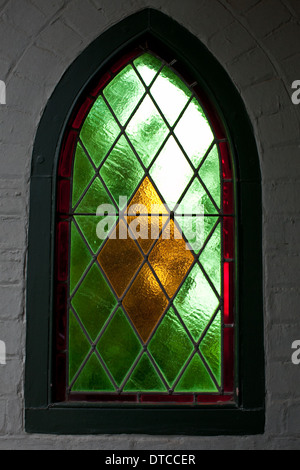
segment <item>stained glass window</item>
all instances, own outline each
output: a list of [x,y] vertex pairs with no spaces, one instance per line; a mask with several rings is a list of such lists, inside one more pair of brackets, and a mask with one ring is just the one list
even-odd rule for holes
[[56,357],[55,364],[57,399],[63,401],[71,400],[112,401],[143,403],[187,403],[228,402],[233,400],[234,315],[235,227],[232,168],[228,141],[218,118],[210,106],[199,85],[182,74],[176,60],[167,62],[150,51],[141,48],[128,55],[110,68],[88,92],[72,116],[62,147],[59,165],[56,241],[57,262],[56,283]]

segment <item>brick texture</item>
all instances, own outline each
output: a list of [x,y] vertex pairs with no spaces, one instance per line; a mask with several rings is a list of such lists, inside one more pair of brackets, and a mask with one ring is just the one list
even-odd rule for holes
[[[299,308],[300,292],[300,204],[299,200],[300,184],[300,108],[291,104],[291,82],[300,79],[299,45],[300,41],[299,0],[130,0],[0,0],[0,80],[4,80],[7,86],[7,104],[0,107],[0,339],[7,344],[7,364],[0,367],[0,449],[149,449],[162,450],[183,449],[294,449],[300,446],[300,411],[299,368],[291,363],[291,343],[300,338]],[[200,39],[212,52],[225,69],[241,94],[253,126],[260,154],[263,206],[264,303],[267,405],[265,434],[261,436],[198,438],[192,437],[99,436],[95,437],[41,436],[26,435],[24,431],[24,374],[26,318],[26,264],[30,173],[33,144],[40,119],[49,98],[68,67],[91,42],[112,25],[147,6],[158,9],[175,19]]]

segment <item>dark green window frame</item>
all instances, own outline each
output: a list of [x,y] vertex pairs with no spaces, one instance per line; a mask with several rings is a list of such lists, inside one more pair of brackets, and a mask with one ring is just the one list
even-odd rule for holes
[[[32,161],[27,279],[27,337],[25,391],[25,428],[27,432],[67,434],[133,433],[190,435],[247,434],[263,433],[265,420],[264,397],[264,367],[261,230],[262,209],[261,204],[261,181],[258,154],[251,124],[240,96],[227,74],[203,45],[185,29],[163,14],[151,9],[146,9],[127,18],[103,34],[87,48],[72,65],[63,77],[49,101],[37,132]],[[236,314],[235,359],[237,403],[228,405],[179,406],[145,405],[137,407],[130,405],[108,405],[89,403],[55,404],[52,399],[53,379],[52,347],[53,321],[53,280],[55,242],[56,178],[59,152],[66,124],[83,89],[113,61],[142,41],[150,41],[154,48],[178,59],[184,66],[186,72],[196,80],[214,105],[226,128],[235,160],[235,192],[237,221],[236,242],[237,247],[236,298],[237,310]]]

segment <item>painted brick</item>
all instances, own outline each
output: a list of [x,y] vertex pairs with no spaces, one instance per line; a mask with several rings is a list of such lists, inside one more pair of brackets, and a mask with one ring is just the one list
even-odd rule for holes
[[21,391],[23,386],[22,382],[23,378],[23,361],[18,358],[7,358],[7,362],[5,366],[0,366],[0,393],[1,397],[16,397]]
[[285,214],[294,216],[299,214],[299,200],[300,180],[296,179],[295,180],[291,179],[292,180],[279,181],[275,180],[271,182],[268,181],[264,183],[264,208],[267,208],[268,215],[281,214]]
[[94,7],[91,3],[87,2],[82,2],[82,0],[76,0],[69,4],[66,8],[63,13],[63,18],[66,24],[68,25],[79,34],[86,40],[90,37],[98,37],[99,27],[103,26],[105,21],[102,8],[101,10]]
[[284,108],[290,107],[291,103],[290,96],[287,92],[283,82],[278,78],[273,78],[251,85],[243,91],[242,95],[247,105],[253,109],[255,117],[266,116],[278,113]]
[[[282,60],[295,54],[299,52],[300,30],[300,26],[296,23],[292,22],[284,25],[266,38],[265,37],[264,43],[271,53],[276,56],[277,60]],[[277,45],[280,44],[280,47]]]
[[254,32],[256,37],[260,38],[265,36],[271,33],[281,25],[287,22],[291,17],[290,11],[281,4],[279,0],[265,0],[255,4],[246,14],[247,21],[252,32]]
[[262,165],[264,177],[265,181],[272,180],[285,179],[285,180],[290,178],[292,173],[293,178],[300,179],[300,145],[296,142],[294,143],[288,143],[284,146],[272,147],[267,147],[264,151],[262,155]]
[[298,403],[291,406],[290,407],[287,412],[287,428],[290,433],[300,435],[300,403]]
[[274,287],[269,290],[267,301],[267,306],[268,314],[272,322],[276,322],[280,324],[287,324],[294,323],[299,316],[300,294],[300,290],[297,285],[297,287]]
[[300,273],[300,257],[298,252],[293,253],[285,254],[274,251],[274,253],[267,255],[265,261],[266,278],[267,286],[278,287],[298,287],[299,283]]
[[[299,22],[289,20],[289,11],[300,17],[299,0],[185,0],[84,0],[0,0],[0,79],[7,81],[8,104],[0,109],[0,333],[8,337],[8,365],[0,368],[0,449],[105,449],[109,450],[134,449],[172,450],[181,449],[298,449],[300,438],[299,422],[300,418],[299,368],[291,363],[290,340],[298,338],[300,291],[299,283],[300,275],[300,215],[299,192],[300,188],[299,139],[300,107],[292,106],[289,100],[292,80],[300,79]],[[156,8],[175,19],[203,41],[226,69],[242,96],[249,114],[260,151],[264,218],[263,239],[264,259],[264,278],[267,411],[266,433],[262,436],[225,437],[143,436],[31,436],[24,433],[23,398],[25,323],[26,239],[32,147],[40,118],[51,94],[69,65],[92,40],[114,24],[146,6]]]
[[239,56],[247,51],[254,49],[256,47],[256,43],[252,36],[238,23],[233,23],[225,28],[218,32],[209,39],[208,46],[210,50],[214,53],[217,51],[218,55],[222,56],[222,61],[226,63],[233,60]]
[[242,12],[244,12],[248,10],[252,7],[261,2],[259,1],[261,0],[243,0],[242,2],[239,0],[224,0],[224,4],[226,4],[229,6],[233,7],[235,11]]
[[0,321],[5,319],[14,320],[18,318],[22,315],[23,311],[23,289],[21,285],[15,285],[9,286],[0,286],[0,297],[1,301],[0,310]]
[[274,78],[276,75],[274,68],[264,52],[261,48],[257,47],[257,48],[247,52],[245,55],[241,55],[230,63],[226,64],[226,68],[233,81],[236,83],[239,89],[243,89],[252,85],[258,83]]
[[25,233],[24,222],[18,218],[2,216],[0,219],[0,247],[8,249],[23,248],[25,244]]
[[45,22],[45,18],[43,14],[31,3],[27,1],[10,0],[3,12],[2,16],[6,21],[12,25],[19,31],[23,31],[26,35],[31,36],[35,36],[38,31],[44,26]]
[[37,46],[43,48],[53,51],[56,54],[64,56],[74,56],[74,52],[78,51],[78,47],[82,45],[82,41],[81,37],[68,26],[64,24],[61,20],[57,20],[46,28],[39,36],[37,42]]

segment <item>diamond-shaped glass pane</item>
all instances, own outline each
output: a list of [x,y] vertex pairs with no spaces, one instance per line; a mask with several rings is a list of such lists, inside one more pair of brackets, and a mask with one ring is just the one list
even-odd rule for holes
[[126,132],[145,166],[148,167],[159,150],[167,136],[169,131],[162,118],[158,112],[151,99],[147,96],[130,122],[126,130]]
[[69,385],[71,384],[80,368],[87,356],[91,349],[91,346],[79,323],[71,310],[69,313]]
[[71,251],[70,274],[70,292],[72,293],[77,284],[83,275],[88,265],[92,261],[91,255],[86,245],[78,231],[74,223],[72,223],[71,234]]
[[112,205],[113,203],[108,194],[106,190],[98,177],[92,182],[92,184],[86,190],[83,194],[78,205],[75,210],[75,213],[80,214],[91,214],[95,215],[99,206],[103,204],[107,205]]
[[[122,197],[129,199],[144,175],[144,171],[133,152],[126,139],[123,135],[119,140],[103,166],[100,173],[108,188],[117,203],[119,204],[119,198]],[[123,205],[119,209],[123,209],[124,205]]]
[[219,224],[216,228],[213,234],[207,243],[203,251],[200,256],[200,261],[206,272],[209,276],[219,294],[220,294],[221,290],[221,225]]
[[220,162],[218,149],[215,145],[205,160],[199,172],[199,175],[206,187],[209,191],[214,200],[219,208],[221,204],[221,192],[220,169]]
[[101,273],[97,264],[94,264],[79,287],[72,301],[72,304],[91,339],[94,341],[100,332],[104,324],[113,310],[117,303],[115,298]]
[[168,67],[164,67],[162,71],[156,80],[150,91],[161,111],[171,126],[173,126],[191,96],[191,92],[177,75]]
[[129,381],[123,391],[130,392],[138,392],[142,390],[149,392],[165,392],[166,388],[154,367],[147,354],[143,354],[141,359],[132,374]]
[[144,265],[136,279],[126,295],[124,299],[123,305],[136,328],[143,341],[147,342],[154,328],[164,312],[168,303],[164,294],[155,277],[148,266]]
[[112,320],[98,343],[97,349],[101,355],[118,386],[119,387],[133,364],[141,350],[141,345],[137,337],[127,319],[121,309],[119,309]]
[[176,214],[216,214],[218,213],[217,209],[201,183],[198,178],[195,178],[192,183],[187,190],[181,202],[178,206],[176,210]]
[[186,110],[175,129],[175,133],[185,151],[195,167],[196,169],[201,162],[202,159],[208,150],[214,139],[213,133],[206,117],[198,101],[194,98]]
[[167,143],[152,167],[150,171],[151,176],[170,209],[172,211],[193,175],[193,171],[181,150],[173,137],[170,137]]
[[[93,216],[86,215],[88,216],[76,216],[75,219],[79,227],[91,250],[96,254],[99,250],[101,246],[104,242],[104,239],[98,237],[97,232],[98,224],[103,222],[103,225],[107,217],[99,217]],[[116,218],[114,216],[111,223],[114,223]]]
[[72,386],[72,391],[77,392],[111,392],[115,391],[115,389],[103,367],[95,353],[93,353],[87,362],[75,383],[73,387]]
[[[207,217],[199,216],[190,216],[187,214],[184,216],[175,216],[175,219],[179,226],[189,245],[194,252],[198,254],[203,247],[216,224],[219,218],[215,216],[205,216]],[[221,243],[220,237],[217,242]],[[220,257],[219,260],[220,263]]]
[[138,248],[133,240],[129,236],[127,227],[124,221],[121,220],[114,232],[108,240],[98,256],[98,260],[111,284],[118,296],[121,297],[128,286],[132,278],[142,262],[143,258]]
[[90,182],[94,176],[95,172],[88,158],[81,145],[78,143],[74,159],[73,179],[72,188],[72,206],[75,206],[79,198]]
[[201,393],[216,393],[218,390],[211,377],[209,373],[198,354],[195,354],[185,371],[175,389],[176,392],[192,392],[190,391]]
[[170,309],[159,326],[154,336],[149,345],[149,350],[163,374],[169,385],[171,386],[175,380],[192,351],[193,347],[191,342],[181,323],[172,308]]
[[148,53],[146,53],[134,60],[134,64],[146,85],[149,86],[159,71],[161,67],[161,61],[152,55]]
[[198,341],[208,324],[211,318],[219,304],[219,302],[214,292],[199,266],[195,265],[185,281],[176,298],[174,303],[181,317],[195,340]]
[[104,91],[104,95],[116,115],[117,118],[124,127],[128,119],[143,96],[145,92],[145,89],[132,66],[129,65],[123,69],[107,86]]
[[172,298],[183,281],[194,260],[192,253],[188,250],[185,242],[182,237],[182,235],[172,220],[171,220],[164,229],[161,237],[153,249],[149,257],[149,260],[157,275],[170,298]]
[[163,226],[167,223],[169,216],[169,212],[163,204],[154,187],[147,176],[146,177],[135,194],[128,208],[126,220],[130,226],[131,232],[135,235],[138,242],[145,253],[147,253],[155,241],[158,240]]
[[221,344],[222,340],[221,327],[221,315],[219,312],[216,317],[210,326],[205,336],[201,342],[200,346],[200,350],[208,364],[216,379],[219,385],[221,384]]
[[93,106],[86,119],[82,128],[80,136],[83,143],[94,163],[97,168],[100,165],[114,143],[120,133],[120,129],[114,118],[105,103],[102,97],[99,97]]

